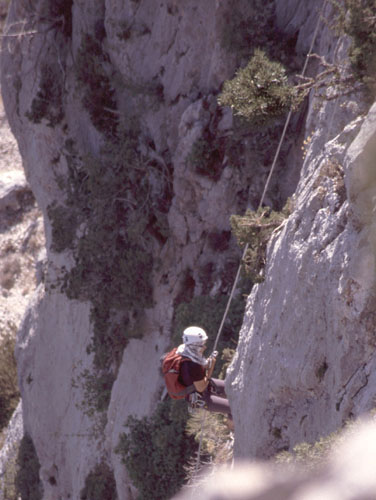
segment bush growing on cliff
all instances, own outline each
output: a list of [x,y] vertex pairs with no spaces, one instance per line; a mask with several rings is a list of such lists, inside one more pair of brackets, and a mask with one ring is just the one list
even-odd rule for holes
[[88,354],[94,354],[94,374],[82,373],[80,378],[86,394],[81,406],[85,413],[93,415],[95,411],[103,414],[110,397],[114,371],[119,364],[128,339],[142,336],[142,310],[152,305],[151,275],[153,263],[153,241],[165,241],[168,231],[165,215],[171,201],[169,175],[166,168],[148,161],[139,153],[136,134],[124,133],[121,140],[109,143],[101,151],[100,156],[79,156],[73,140],[67,140],[62,153],[66,158],[69,176],[57,176],[58,185],[66,195],[65,204],[49,206],[47,211],[52,227],[52,250],[56,252],[72,250],[75,265],[69,270],[63,268],[57,281],[45,285],[51,289],[58,288],[70,298],[92,302],[90,316],[93,327],[93,335],[87,348]]
[[116,484],[113,472],[106,463],[102,462],[93,469],[85,479],[85,484],[80,493],[80,500],[117,500]]
[[[278,464],[298,464],[302,469],[311,470],[324,465],[332,454],[336,447],[351,435],[355,435],[364,424],[365,420],[365,414],[360,418],[347,420],[343,425],[333,432],[324,436],[320,436],[314,443],[303,442],[299,443],[293,447],[291,451],[283,451],[279,453],[274,457],[274,461]],[[368,417],[375,421],[376,410],[374,409],[369,412]]]
[[116,451],[121,457],[123,463],[126,467],[133,484],[137,487],[139,493],[138,500],[166,500],[172,497],[183,485],[185,477],[185,467],[197,448],[193,436],[186,436],[185,429],[188,416],[185,401],[168,401],[159,404],[152,416],[139,419],[130,416],[125,424],[128,429],[127,433],[121,434]]
[[62,79],[63,77],[61,70],[56,64],[48,64],[46,63],[41,66],[40,74],[39,89],[31,105],[31,109],[24,114],[33,123],[37,124],[41,123],[44,118],[47,122],[48,126],[53,127],[60,123],[64,117],[62,97],[63,91]]
[[18,494],[22,500],[43,500],[43,490],[39,475],[40,465],[32,439],[27,433],[21,440],[17,462],[18,468],[16,479],[16,489]]
[[229,4],[229,9],[223,17],[223,25],[221,37],[221,45],[224,49],[242,59],[249,59],[253,54],[255,49],[261,47],[274,58],[292,64],[294,57],[290,56],[295,54],[296,33],[292,36],[280,32],[276,23],[275,4],[274,0],[254,0],[250,2],[247,0],[237,0],[237,2]]
[[290,108],[296,109],[302,100],[302,95],[298,93],[295,87],[289,84],[285,68],[280,63],[269,60],[265,53],[257,49],[254,55],[250,60],[246,67],[238,70],[234,78],[224,83],[222,92],[217,100],[221,106],[230,106],[233,110],[235,114],[245,119],[255,126],[263,126],[267,124],[272,120],[288,112]]
[[60,28],[65,36],[70,37],[72,33],[72,14],[73,0],[45,0],[38,5],[39,11],[39,19]]
[[263,272],[266,260],[266,248],[272,234],[282,223],[290,213],[291,206],[289,201],[281,212],[276,212],[268,208],[260,208],[256,211],[247,210],[244,216],[233,215],[230,219],[232,230],[241,248],[248,244],[248,249],[243,262],[245,271],[254,283],[261,283],[264,279]]
[[370,91],[373,98],[376,94],[376,4],[375,0],[345,0],[345,7],[348,13],[345,17],[344,24],[345,33],[351,37],[353,42],[349,52],[349,55],[353,70],[357,78],[365,83]]
[[15,337],[7,333],[0,341],[0,431],[8,424],[9,420],[17,406],[20,397],[17,379],[17,369],[14,355],[15,341]]
[[187,162],[193,167],[198,174],[209,178],[215,181],[219,180],[222,170],[222,164],[224,152],[222,147],[218,139],[214,137],[206,136],[208,137],[202,137],[196,140],[193,145],[190,153],[187,158]]
[[[205,459],[218,466],[227,462],[232,459],[233,448],[228,444],[231,439],[231,432],[229,428],[226,424],[227,417],[218,413],[210,413],[203,409],[199,409],[190,416],[187,422],[187,434],[194,437],[197,443],[199,443],[202,435],[202,445],[200,457],[202,462],[205,462]],[[195,480],[195,474],[196,463],[195,463],[190,474],[192,479]]]
[[108,73],[108,68],[110,59],[107,53],[103,51],[102,44],[97,41],[93,36],[87,34],[83,37],[76,61],[77,79],[83,90],[83,105],[87,110],[94,125],[108,139],[113,140],[117,135],[117,130],[119,121],[118,116],[115,91],[111,83]]
[[[52,249],[59,252],[72,247],[76,265],[69,271],[63,271],[60,282],[60,288],[70,299],[87,300],[92,302],[91,317],[95,332],[88,352],[94,352],[94,364],[100,370],[106,369],[114,361],[118,363],[128,338],[140,336],[141,332],[135,327],[142,310],[152,304],[152,291],[150,281],[153,259],[151,248],[152,236],[161,235],[163,214],[169,209],[169,188],[166,173],[151,165],[138,153],[136,138],[127,134],[122,140],[112,144],[102,151],[101,157],[88,156],[81,158],[75,150],[74,142],[67,142],[64,152],[68,163],[69,177],[58,180],[62,189],[67,193],[66,206],[49,206],[48,211],[52,227]],[[157,192],[158,181],[161,188]],[[77,234],[78,227],[83,228]],[[153,186],[150,180],[153,175]]]
[[102,372],[90,373],[90,371],[86,369],[81,372],[78,378],[73,377],[72,382],[72,386],[75,388],[82,386],[84,392],[83,397],[83,402],[78,407],[82,409],[85,414],[90,417],[93,417],[95,413],[100,413],[105,411],[108,407],[111,395],[111,390],[116,377],[110,372]]

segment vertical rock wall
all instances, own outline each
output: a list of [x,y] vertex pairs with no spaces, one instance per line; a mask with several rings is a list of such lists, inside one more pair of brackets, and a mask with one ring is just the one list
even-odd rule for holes
[[[25,318],[17,349],[25,428],[32,438],[38,455],[46,499],[79,498],[86,476],[102,459],[110,463],[115,475],[119,499],[131,498],[128,480],[114,448],[128,414],[148,415],[158,399],[162,383],[157,374],[159,358],[169,342],[175,304],[185,296],[226,293],[232,281],[231,270],[239,255],[233,240],[219,248],[217,237],[229,231],[229,215],[243,212],[249,199],[255,205],[271,164],[259,155],[260,143],[271,149],[269,135],[248,134],[235,158],[225,154],[216,161],[216,176],[199,174],[187,159],[197,139],[209,134],[224,144],[233,133],[232,114],[217,107],[216,96],[224,79],[231,77],[240,60],[224,43],[223,36],[233,17],[234,2],[162,0],[157,6],[152,0],[69,0],[28,2],[12,1],[2,53],[2,90],[8,117],[19,144],[26,173],[44,215],[47,240],[48,263],[45,284],[41,284]],[[331,265],[334,247],[339,248],[348,228],[350,235],[356,219],[349,212],[343,182],[351,189],[345,169],[350,157],[346,147],[359,131],[360,121],[341,131],[358,113],[356,100],[327,103],[319,113],[311,99],[306,123],[304,112],[294,118],[289,141],[267,202],[279,204],[294,191],[301,163],[298,153],[301,138],[317,129],[296,196],[296,210],[269,248],[267,280],[252,292],[241,334],[242,340],[231,372],[230,391],[236,422],[236,439],[238,455],[269,455],[273,450],[292,444],[291,436],[317,435],[330,408],[330,428],[350,411],[350,386],[360,389],[365,372],[350,369],[351,359],[338,365],[334,348],[345,309],[349,324],[355,325],[352,304],[361,275],[344,272],[343,254],[361,245],[354,235],[345,240],[337,263]],[[149,245],[157,264],[149,275],[153,290],[153,304],[142,313],[142,339],[131,339],[116,366],[109,407],[105,413],[106,425],[84,412],[81,404],[85,396],[80,374],[93,371],[93,357],[86,352],[93,334],[90,301],[69,299],[55,283],[58,276],[75,265],[75,253],[68,245],[58,250],[53,239],[69,232],[70,226],[56,227],[50,211],[51,206],[75,207],[64,186],[87,156],[98,158],[120,130],[137,131],[137,149],[155,170],[164,172],[171,186],[166,214],[169,237],[153,236]],[[319,11],[298,1],[275,2],[279,28],[291,35],[299,57],[306,52]],[[315,48],[323,55],[337,55],[341,47],[326,28],[321,31]],[[368,350],[362,344],[357,351],[347,350],[351,337],[349,325],[340,342],[344,353],[351,353],[357,364]],[[340,294],[349,293],[349,304],[328,298],[327,290],[340,280]],[[235,9],[240,19],[249,19],[253,3],[238,1]],[[301,333],[305,318],[310,317],[304,336],[290,337],[291,330]],[[78,241],[85,229],[84,223],[71,236]],[[335,397],[324,385],[335,378]],[[161,188],[159,178],[150,180],[153,192]],[[323,151],[323,144],[338,134],[338,138]],[[314,341],[313,332],[335,332],[321,336]],[[335,306],[343,309],[338,317],[331,314]],[[365,304],[372,294],[357,295]],[[301,344],[299,357],[290,355]],[[277,364],[284,370],[269,373]],[[307,260],[314,269],[304,267]]]
[[[237,354],[228,372],[227,386],[235,416],[236,438],[235,448],[237,457],[268,457],[299,442],[312,441],[335,430],[351,417],[373,408],[375,393],[373,381],[375,374],[374,336],[375,328],[375,236],[374,215],[375,177],[374,145],[376,130],[375,105],[365,117],[361,94],[355,93],[325,103],[312,98],[306,124],[309,138],[300,181],[294,196],[294,211],[278,233],[273,235],[268,248],[265,282],[254,287],[248,301]],[[347,40],[321,46],[328,59],[343,56]]]
[[[27,313],[20,333],[17,351],[25,430],[32,438],[41,466],[45,499],[78,498],[87,476],[102,459],[108,462],[114,471],[119,498],[131,498],[124,467],[113,450],[128,414],[143,415],[150,413],[159,397],[162,382],[157,375],[159,358],[170,341],[172,319],[176,302],[196,295],[226,293],[231,285],[232,271],[239,255],[235,243],[228,240],[230,214],[244,211],[252,178],[251,194],[255,200],[268,169],[250,147],[242,161],[223,155],[216,162],[216,177],[199,174],[187,160],[195,141],[205,134],[215,135],[222,145],[233,132],[231,112],[218,109],[215,97],[224,79],[231,77],[239,62],[239,57],[223,45],[223,34],[231,19],[234,8],[232,2],[163,0],[157,5],[151,0],[70,0],[26,2],[14,0],[11,4],[2,51],[2,92],[9,121],[18,142],[26,174],[44,216],[47,244],[47,263],[45,281],[40,285]],[[166,174],[170,187],[167,214],[168,238],[157,234],[150,239],[149,248],[157,264],[144,280],[150,280],[153,290],[153,305],[143,312],[140,328],[143,338],[130,340],[121,359],[111,367],[116,376],[105,420],[90,417],[83,407],[86,393],[82,373],[93,374],[93,356],[86,351],[93,335],[92,304],[84,299],[69,299],[61,289],[59,278],[75,266],[76,254],[66,240],[79,241],[86,224],[74,227],[75,199],[68,193],[79,168],[88,156],[98,159],[121,129],[137,132],[137,149],[155,170]],[[65,216],[71,208],[71,218],[59,225],[50,208],[63,207]],[[252,5],[242,1],[235,7],[240,20],[249,17]],[[150,180],[153,192],[161,188],[159,179]],[[268,201],[280,198],[277,188]],[[294,164],[292,168],[295,180],[299,166]]]

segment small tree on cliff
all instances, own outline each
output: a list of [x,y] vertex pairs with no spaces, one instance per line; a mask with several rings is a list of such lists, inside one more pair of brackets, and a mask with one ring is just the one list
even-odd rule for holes
[[254,55],[250,60],[246,67],[238,70],[233,79],[225,82],[223,86],[223,90],[218,99],[219,104],[223,106],[230,106],[233,110],[235,114],[247,120],[256,126],[262,126],[274,119],[282,115],[291,108],[296,109],[304,96],[293,86],[289,84],[287,74],[285,69],[280,63],[269,60],[265,53],[260,50],[256,50]]

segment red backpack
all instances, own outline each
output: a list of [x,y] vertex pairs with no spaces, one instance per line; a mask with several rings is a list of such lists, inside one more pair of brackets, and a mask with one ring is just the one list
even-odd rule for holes
[[189,361],[189,358],[184,357],[176,352],[178,348],[174,348],[174,349],[166,354],[163,359],[162,364],[162,370],[166,386],[169,396],[173,399],[184,399],[187,395],[195,391],[193,384],[189,387],[185,386],[179,382],[180,367],[182,362]]

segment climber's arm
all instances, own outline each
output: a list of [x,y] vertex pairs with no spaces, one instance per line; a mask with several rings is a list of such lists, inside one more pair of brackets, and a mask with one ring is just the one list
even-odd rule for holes
[[195,388],[197,392],[203,392],[207,387],[215,366],[216,361],[216,357],[210,357],[209,360],[209,365],[206,371],[205,377],[202,380],[196,381],[194,383]]

